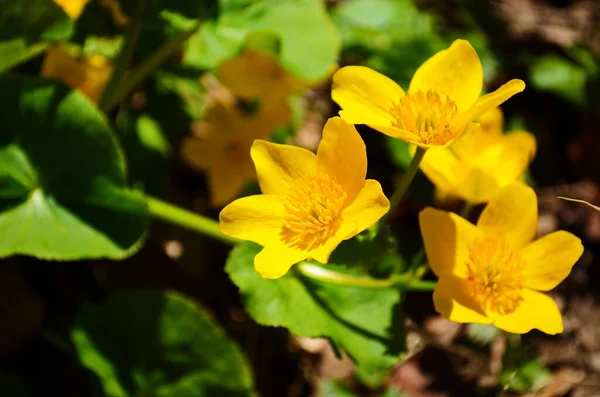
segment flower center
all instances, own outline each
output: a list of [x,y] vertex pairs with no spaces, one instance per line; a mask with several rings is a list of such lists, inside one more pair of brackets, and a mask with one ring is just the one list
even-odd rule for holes
[[286,197],[285,208],[287,212],[284,225],[281,230],[280,235],[282,239],[288,246],[304,250],[311,251],[319,247],[332,237],[339,228],[341,223],[341,213],[344,202],[347,196],[340,185],[326,174],[318,173],[318,174],[305,176],[302,180],[298,180]]
[[442,145],[454,138],[458,134],[452,132],[449,127],[451,121],[458,111],[457,105],[448,97],[442,97],[437,93],[431,90],[426,92],[419,91],[405,94],[398,103],[393,106],[390,111],[395,120],[391,125],[413,133],[420,137],[421,143],[425,144]]
[[525,266],[525,261],[513,251],[505,239],[494,237],[487,237],[477,241],[471,246],[469,258],[467,263],[468,273],[467,279],[469,287],[468,292],[477,303],[487,312],[491,312],[503,315],[513,312],[523,300],[521,294],[524,284],[523,270]]

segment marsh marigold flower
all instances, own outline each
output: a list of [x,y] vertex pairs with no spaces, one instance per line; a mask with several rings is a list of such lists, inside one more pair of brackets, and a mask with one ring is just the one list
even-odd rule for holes
[[435,148],[426,152],[420,166],[422,170],[435,185],[445,194],[459,197],[471,203],[480,203],[487,202],[502,189],[519,179],[527,169],[536,151],[536,141],[533,135],[524,131],[512,131],[504,134],[502,129],[503,117],[500,108],[495,108],[482,115],[479,120],[480,127],[464,134],[446,148]]
[[439,278],[433,297],[436,310],[444,317],[454,322],[492,324],[501,329],[515,333],[525,333],[535,328],[549,334],[555,334],[563,331],[561,314],[553,299],[540,291],[547,291],[555,287],[566,278],[583,251],[580,239],[566,231],[556,231],[534,241],[537,231],[537,199],[533,189],[517,181],[505,189],[492,199],[482,213],[476,226],[455,214],[430,208],[421,211],[419,219],[425,247],[430,266]]
[[389,202],[376,180],[365,180],[367,167],[366,148],[359,134],[353,126],[336,117],[327,122],[316,155],[307,150],[296,146],[275,144],[260,140],[254,142],[251,152],[261,189],[263,194],[237,199],[220,212],[220,231],[229,236],[255,242],[264,247],[254,260],[255,270],[265,278],[278,278],[284,275],[294,263],[311,258],[326,264],[331,253],[342,241],[350,238],[372,225],[389,210]]
[[64,82],[73,89],[77,89],[81,91],[93,101],[98,102],[111,75],[112,71],[112,65],[109,60],[100,55],[94,55],[88,56],[80,60],[76,58],[68,51],[64,48],[56,45],[48,49],[42,64],[41,73],[41,77],[52,78],[56,78]]
[[466,40],[456,40],[448,49],[440,51],[430,58],[415,72],[407,92],[389,78],[369,68],[361,66],[348,66],[341,69],[333,76],[332,98],[341,106],[340,117],[353,124],[364,124],[385,134],[425,148],[448,145],[463,132],[470,123],[489,110],[494,108],[525,88],[524,82],[516,79],[508,82],[495,91],[480,97],[483,83],[483,71],[479,56]]

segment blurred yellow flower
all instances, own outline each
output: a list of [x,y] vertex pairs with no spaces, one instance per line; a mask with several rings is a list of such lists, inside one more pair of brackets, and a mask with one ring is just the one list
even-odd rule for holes
[[513,131],[503,134],[502,128],[503,118],[500,108],[495,108],[482,115],[479,121],[481,126],[473,131],[466,132],[449,146],[444,148],[435,148],[427,151],[420,165],[422,170],[436,186],[446,194],[452,196],[457,196],[471,203],[482,203],[488,201],[503,188],[509,185],[521,177],[528,167],[536,151],[536,140],[532,134],[522,131]]
[[91,55],[82,60],[78,60],[65,49],[59,46],[55,45],[47,50],[41,69],[41,76],[48,78],[56,78],[64,82],[72,88],[80,90],[94,102],[98,102],[110,77],[112,70],[112,65],[109,60],[100,55]]
[[537,231],[537,199],[533,189],[519,182],[515,182],[492,199],[482,213],[476,226],[455,214],[430,208],[421,211],[419,219],[426,252],[432,269],[439,278],[433,297],[436,310],[444,317],[454,322],[492,324],[505,331],[522,334],[536,328],[548,334],[555,334],[563,331],[561,314],[553,299],[539,291],[547,291],[555,287],[566,278],[583,251],[580,239],[566,231],[556,231],[534,241]]
[[255,139],[268,139],[279,120],[281,112],[263,112],[249,116],[234,108],[230,108],[223,104],[217,103],[208,110],[204,125],[205,130],[202,137],[189,137],[184,140],[181,150],[184,161],[194,168],[207,173],[211,204],[216,207],[225,205],[233,200],[245,184],[256,179],[256,173],[250,155],[250,149]]
[[364,124],[385,134],[425,148],[448,145],[463,132],[468,125],[487,111],[496,107],[514,95],[524,90],[525,86],[523,81],[515,79],[508,82],[495,91],[480,97],[483,83],[483,71],[479,56],[466,40],[456,40],[450,47],[437,53],[429,59],[415,72],[407,92],[389,78],[369,68],[360,66],[350,66],[340,69],[333,77],[332,97],[341,106],[340,117],[353,124]]
[[254,260],[255,269],[263,278],[278,278],[284,275],[292,265],[303,260],[312,258],[326,264],[331,253],[342,241],[350,238],[372,225],[389,210],[389,202],[376,180],[365,180],[367,167],[366,148],[360,136],[354,127],[336,116],[330,119],[324,127],[323,136],[316,154],[296,146],[275,144],[260,140],[254,142],[251,152],[258,176],[259,183],[263,194],[237,199],[220,212],[220,226],[223,233],[232,237],[255,242],[264,247]]
[[[291,117],[291,109],[288,103],[289,96],[306,85],[287,72],[279,63],[275,56],[258,50],[246,49],[240,55],[226,60],[218,67],[217,74],[220,82],[228,91],[210,82],[214,101],[207,110],[206,123],[206,137],[189,137],[182,144],[182,155],[185,162],[199,170],[203,170],[207,173],[211,197],[211,204],[216,207],[222,206],[232,201],[245,183],[256,180],[256,174],[250,155],[250,148],[254,139],[268,139],[275,128],[287,124]],[[249,112],[241,112],[235,102],[240,99],[250,102],[256,101],[256,109]]]

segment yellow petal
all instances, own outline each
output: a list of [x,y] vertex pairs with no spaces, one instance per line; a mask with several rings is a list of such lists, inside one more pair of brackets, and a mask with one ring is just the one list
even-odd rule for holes
[[210,191],[210,198],[211,206],[216,208],[221,207],[229,203],[237,197],[246,183],[255,179],[254,174],[250,174],[249,171],[252,171],[252,164],[235,164],[229,163],[225,157],[219,156],[212,157],[212,162],[207,170],[208,178],[208,183]]
[[419,222],[425,249],[429,262],[430,267],[438,277],[442,277],[451,274],[461,277],[465,277],[467,273],[466,263],[469,257],[469,250],[472,243],[480,237],[480,233],[474,225],[456,214],[427,207],[419,213]]
[[81,85],[85,78],[85,69],[76,58],[71,55],[67,50],[57,45],[53,45],[46,52],[42,65],[40,73],[42,77],[53,78],[57,78],[64,82],[71,87],[75,88]]
[[220,212],[219,217],[220,228],[223,233],[231,237],[255,242],[263,246],[279,244],[279,234],[283,224],[286,213],[283,200],[281,197],[273,195],[255,195],[238,199],[228,205]]
[[183,161],[191,167],[199,171],[208,169],[212,163],[211,159],[211,155],[214,151],[212,149],[209,141],[193,137],[186,137],[181,144],[181,154]]
[[276,96],[280,98],[287,96],[294,90],[290,78],[288,82],[288,73],[283,69],[274,55],[254,50],[247,50],[235,57],[229,58],[219,65],[217,72],[220,81],[227,86],[237,96],[249,99],[266,96]]
[[514,79],[499,87],[496,91],[487,94],[478,99],[476,103],[470,108],[460,109],[461,111],[452,121],[450,128],[453,130],[461,130],[467,123],[477,119],[486,112],[500,105],[514,95],[521,92],[525,89],[525,84],[522,80]]
[[393,118],[390,111],[393,106],[404,94],[402,88],[391,79],[369,68],[361,66],[347,66],[336,72],[333,77],[332,96],[333,100],[338,103],[341,108],[340,115],[343,119],[353,124],[391,125]]
[[288,191],[289,187],[293,185],[295,180],[301,178],[305,175],[314,174],[316,169],[316,156],[311,152],[307,150],[296,146],[276,144],[261,140],[255,140],[251,150],[251,156],[256,168],[258,179],[261,189],[264,194],[276,194],[285,195]]
[[84,60],[79,60],[74,57],[66,50],[58,46],[52,46],[47,52],[42,64],[41,75],[43,77],[57,78],[64,82],[72,88],[78,89],[95,102],[98,102],[112,72],[112,66],[110,62],[100,55],[94,55]]
[[310,257],[315,259],[322,263],[327,263],[330,255],[333,251],[342,241],[353,237],[374,224],[384,215],[389,211],[390,204],[387,198],[383,193],[381,186],[376,180],[365,180],[364,185],[355,199],[342,213],[343,223],[334,236],[321,247],[310,253]]
[[436,187],[448,194],[459,197],[468,202],[475,204],[486,202],[494,195],[500,191],[500,187],[494,177],[484,170],[479,168],[469,160],[460,157],[455,149],[457,142],[450,147],[444,148],[432,148],[427,151],[421,164],[421,169]]
[[565,231],[556,231],[541,238],[528,245],[521,251],[521,255],[527,264],[523,274],[525,280],[525,286],[530,289],[545,291],[552,289],[567,277],[573,266],[583,253],[583,247],[580,239],[572,234]]
[[[465,142],[465,138],[471,140],[470,136],[462,138],[447,148],[439,149],[433,148],[427,152],[420,167],[435,185],[472,203],[482,203],[487,202],[500,192],[501,190],[519,179],[528,167],[535,153],[536,143],[533,135],[525,132],[516,131],[500,136],[486,146],[474,145]],[[470,135],[480,135],[478,130]],[[474,150],[469,153],[467,149]]]
[[288,247],[282,244],[272,244],[264,247],[262,251],[255,256],[254,263],[255,270],[264,278],[269,279],[276,279],[281,277],[287,273],[291,266],[307,258],[306,252],[291,248]]
[[536,152],[536,142],[535,138],[532,134],[522,131],[513,131],[503,136],[497,145],[490,150],[486,157],[487,163],[483,163],[483,168],[488,169],[497,182],[500,187],[505,187],[518,179],[528,168]]
[[[342,213],[345,222],[353,222],[356,228],[354,235],[359,233],[366,229],[375,223],[384,215],[389,211],[390,205],[389,201],[383,192],[380,183],[374,180],[369,179],[364,181],[364,185],[355,199]],[[346,236],[345,239],[352,237],[353,236]]]
[[425,62],[415,73],[410,84],[409,92],[421,91],[426,92],[430,90],[446,96],[453,100],[461,112],[468,109],[475,103],[481,92],[483,81],[483,70],[479,57],[468,41],[464,40],[456,40],[448,49],[438,52]]
[[496,327],[509,332],[520,334],[526,333],[535,328],[548,334],[555,334],[563,332],[563,325],[560,311],[552,298],[542,293],[527,289],[523,289],[522,294],[523,300],[514,312],[497,318],[494,324]]
[[498,136],[503,133],[503,122],[504,120],[503,113],[500,107],[496,107],[481,115],[479,119],[480,129],[478,131],[487,135]]
[[433,299],[436,311],[449,320],[460,323],[473,323],[488,324],[492,321],[472,298],[467,293],[468,287],[465,280],[450,274],[446,274],[440,278],[433,294]]
[[367,169],[366,147],[361,137],[352,124],[350,124],[338,117],[334,117],[329,119],[324,128],[323,132],[323,136],[318,148],[317,153],[316,164],[317,172],[322,172],[332,177],[341,185],[347,196],[345,205],[352,202],[363,187]]
[[369,127],[385,134],[391,137],[413,144],[415,144],[421,147],[426,148],[431,147],[431,145],[423,145],[419,136],[409,131],[405,130],[392,126],[378,125],[368,124]]
[[519,182],[515,182],[494,196],[483,211],[477,223],[477,227],[489,236],[502,236],[509,242],[514,249],[520,249],[532,241],[537,232],[537,198],[533,189]]
[[54,0],[55,3],[62,8],[69,17],[74,20],[78,19],[82,12],[85,6],[90,0]]

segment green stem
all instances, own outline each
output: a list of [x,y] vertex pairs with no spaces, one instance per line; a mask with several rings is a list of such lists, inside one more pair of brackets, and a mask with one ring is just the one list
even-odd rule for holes
[[382,223],[384,223],[389,214],[393,213],[397,206],[398,206],[413,180],[419,168],[421,162],[426,151],[424,148],[418,147],[410,163],[408,168],[404,174],[398,186],[394,192],[390,199],[390,209],[388,213],[382,219]]
[[139,84],[153,72],[157,68],[171,57],[191,35],[195,33],[202,23],[199,20],[190,30],[180,33],[172,39],[164,44],[141,63],[137,68],[126,74],[114,92],[107,100],[105,111],[109,111],[115,106]]
[[341,273],[307,262],[303,262],[295,266],[297,270],[304,276],[311,279],[327,283],[350,287],[369,288],[381,289],[384,288],[399,288],[407,290],[422,291],[434,291],[437,282],[420,280],[412,275],[396,275],[386,279],[377,279],[369,277],[360,276],[354,276]]
[[156,198],[149,196],[145,196],[150,213],[155,217],[176,225],[204,234],[228,244],[237,244],[239,240],[227,236],[220,231],[218,222],[212,219],[175,206]]
[[146,0],[138,0],[135,16],[129,24],[123,45],[116,59],[113,71],[104,91],[97,105],[102,111],[107,112],[113,107],[109,103],[123,81],[123,77],[134,51],[142,26],[145,4]]

